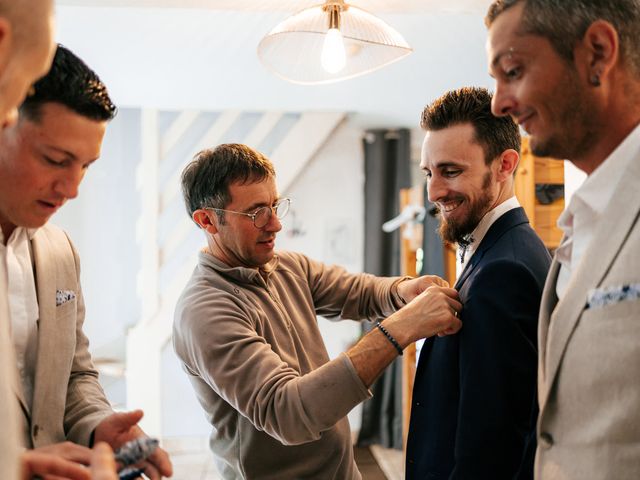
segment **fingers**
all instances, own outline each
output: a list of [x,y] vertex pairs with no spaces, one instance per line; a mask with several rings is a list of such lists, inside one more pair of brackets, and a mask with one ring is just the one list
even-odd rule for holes
[[66,460],[84,465],[90,465],[91,450],[88,448],[68,441],[36,448],[31,452],[42,453],[59,457]]
[[60,478],[70,480],[91,480],[89,472],[86,468],[79,464],[61,457],[54,454],[35,450],[27,450],[22,455],[22,479],[25,480],[38,476],[46,479],[53,479]]
[[142,418],[144,414],[142,410],[132,410],[134,411],[115,413],[111,415],[114,426],[119,429],[126,430],[137,424]]
[[164,450],[162,448],[158,447],[154,452],[148,459],[162,476],[171,477],[173,473],[172,463],[171,462],[168,453]]
[[432,275],[427,275],[429,276],[425,276],[431,281],[433,285],[448,288],[449,286],[449,282],[444,279],[438,276]]
[[117,449],[127,441],[137,437],[136,429],[140,430],[137,424],[143,416],[142,410],[136,410],[128,412],[113,413],[102,420],[96,427],[94,431],[94,439],[96,443],[103,441],[109,444],[112,448]]
[[91,456],[91,464],[90,468],[91,476],[91,480],[117,480],[116,465],[112,449],[108,444],[101,442],[96,445],[93,450]]

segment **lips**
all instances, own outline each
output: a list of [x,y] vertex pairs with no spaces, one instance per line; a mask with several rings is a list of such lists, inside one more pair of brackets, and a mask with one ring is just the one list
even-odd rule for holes
[[457,209],[463,203],[463,199],[457,199],[453,200],[441,201],[437,204],[442,215],[447,216]]
[[272,238],[264,240],[258,241],[257,243],[268,248],[274,248],[275,244],[275,237],[272,237]]
[[53,201],[38,200],[37,203],[42,207],[46,209],[54,212],[60,208],[64,203],[65,202]]
[[528,133],[530,133],[530,121],[534,115],[532,111],[524,115],[518,116],[515,119],[518,124]]

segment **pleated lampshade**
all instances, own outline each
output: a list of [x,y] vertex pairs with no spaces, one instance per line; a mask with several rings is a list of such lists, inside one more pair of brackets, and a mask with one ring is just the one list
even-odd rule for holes
[[412,49],[400,34],[381,19],[359,8],[347,4],[342,0],[329,0],[323,4],[305,9],[283,21],[264,37],[258,46],[258,55],[263,64],[274,73],[284,79],[298,84],[320,84],[334,82],[351,78],[371,72],[406,56],[411,53]]

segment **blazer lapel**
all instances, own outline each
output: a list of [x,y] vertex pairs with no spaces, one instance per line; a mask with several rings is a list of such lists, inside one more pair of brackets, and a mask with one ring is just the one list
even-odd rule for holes
[[565,294],[551,314],[546,342],[546,391],[540,397],[546,399],[570,337],[586,305],[588,291],[600,284],[620,250],[631,229],[637,221],[640,210],[640,196],[637,192],[637,188],[640,183],[640,160],[631,162],[621,180],[617,190],[602,216],[598,230],[584,254],[579,266],[573,273]]
[[459,290],[466,280],[481,261],[486,251],[490,249],[505,232],[518,225],[529,222],[523,208],[519,207],[511,210],[507,212],[497,219],[490,227],[471,259],[454,286],[455,290]]
[[32,243],[35,266],[36,284],[39,309],[38,336],[38,353],[35,374],[32,418],[39,412],[41,400],[45,404],[49,389],[50,363],[56,356],[55,340],[56,336],[56,288],[57,268],[54,251],[54,247],[49,237],[41,229],[33,238]]
[[[539,396],[543,396],[547,389],[546,385],[546,377],[545,373],[548,329],[551,315],[558,301],[555,289],[560,266],[555,254],[548,274],[546,279],[541,301],[539,317],[538,330],[539,363],[538,374]],[[542,408],[542,401],[539,406]]]

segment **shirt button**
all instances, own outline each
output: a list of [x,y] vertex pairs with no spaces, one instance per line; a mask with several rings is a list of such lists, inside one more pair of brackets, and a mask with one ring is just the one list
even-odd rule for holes
[[550,433],[546,432],[541,432],[540,437],[540,447],[546,449],[548,449],[552,447],[554,443],[554,441],[553,437]]
[[415,402],[415,406],[420,406],[420,402]]

